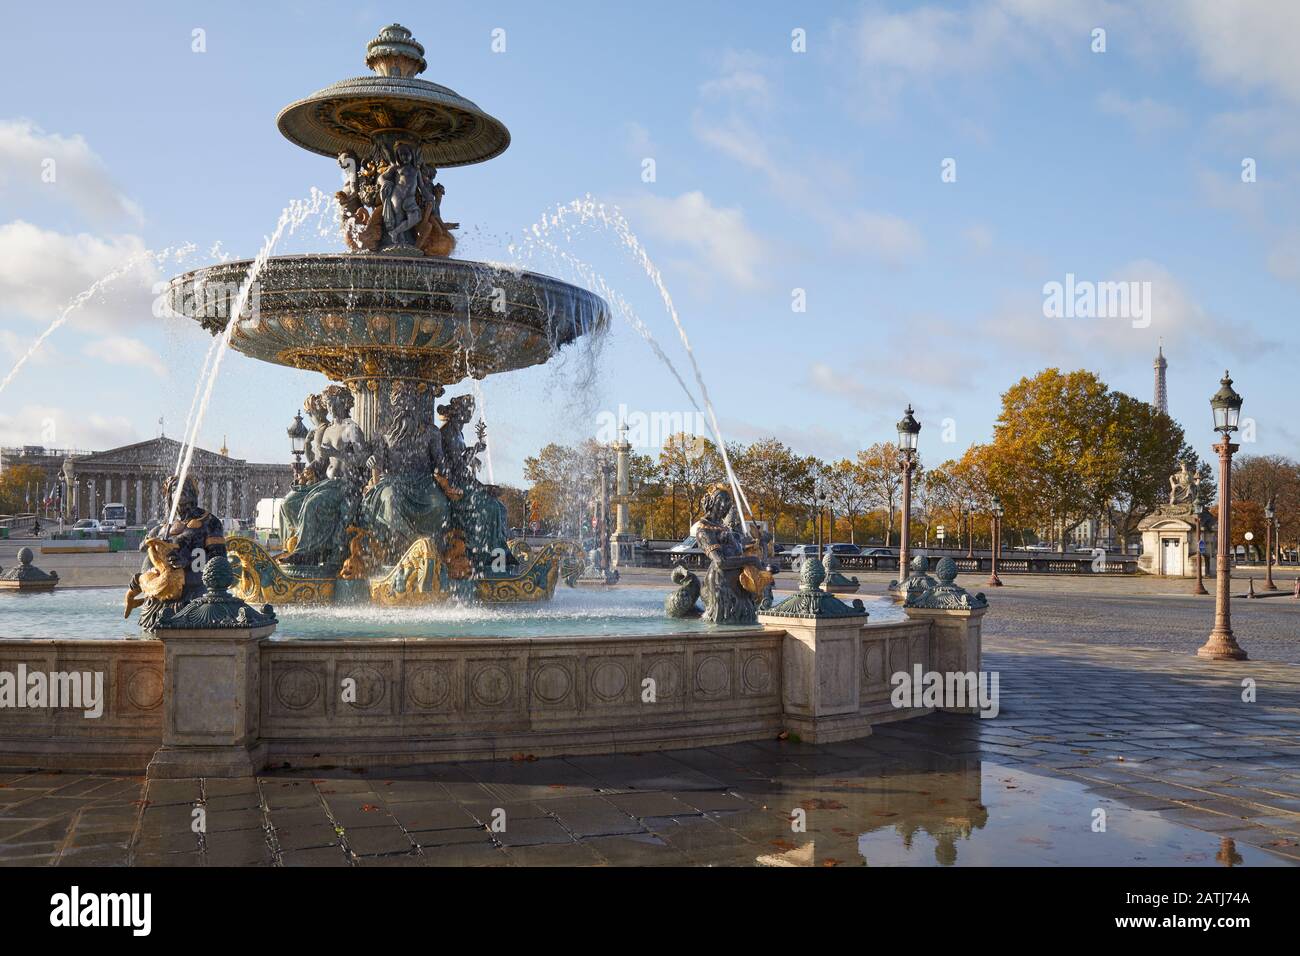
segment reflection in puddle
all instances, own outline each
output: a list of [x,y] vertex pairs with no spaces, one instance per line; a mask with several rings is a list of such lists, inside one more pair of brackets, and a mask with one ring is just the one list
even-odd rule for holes
[[878,866],[1026,866],[1287,865],[1288,861],[1263,850],[1162,818],[1159,813],[1132,809],[1120,801],[1090,793],[1083,783],[1041,775],[969,758],[962,769],[900,769],[847,778],[818,777],[796,782],[788,778],[781,792],[769,796],[769,807],[806,811],[807,832],[770,830],[771,852],[757,855],[759,865],[795,866],[873,865]]

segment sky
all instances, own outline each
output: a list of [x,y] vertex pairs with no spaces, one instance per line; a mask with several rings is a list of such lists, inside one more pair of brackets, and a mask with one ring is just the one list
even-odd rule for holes
[[[444,217],[462,223],[457,257],[519,263],[530,226],[577,198],[617,207],[663,277],[727,441],[778,437],[802,453],[837,459],[893,435],[906,403],[918,411],[922,460],[937,463],[990,436],[1005,388],[1045,367],[1090,368],[1112,387],[1149,400],[1157,343],[1167,355],[1170,410],[1204,458],[1213,440],[1208,400],[1228,367],[1253,425],[1244,451],[1295,455],[1293,337],[1300,265],[1300,3],[1257,0],[972,0],[968,3],[603,2],[59,3],[57,54],[45,43],[51,12],[35,4],[12,5],[0,43],[0,371],[3,375],[73,301],[126,262],[126,274],[98,286],[0,391],[0,443],[97,450],[185,430],[210,337],[154,306],[159,281],[224,257],[254,257],[288,202],[339,188],[337,165],[289,144],[274,126],[280,108],[340,79],[365,74],[364,46],[385,23],[402,22],[426,48],[426,78],[453,88],[510,127],[510,149],[487,163],[441,171]],[[651,415],[645,446],[695,413],[679,378],[700,401],[691,359],[659,291],[617,233],[565,221],[553,234],[627,303],[601,340],[571,348],[547,366],[490,377],[480,386],[495,481],[520,483],[524,458],[548,442],[600,437],[619,412]],[[326,380],[230,354],[198,428],[198,446],[257,461],[288,461],[286,430],[303,398]],[[276,253],[342,250],[326,205],[276,246]],[[1131,292],[1129,307],[1051,309],[1053,288]],[[523,264],[573,282],[582,278],[561,258],[535,254]]]

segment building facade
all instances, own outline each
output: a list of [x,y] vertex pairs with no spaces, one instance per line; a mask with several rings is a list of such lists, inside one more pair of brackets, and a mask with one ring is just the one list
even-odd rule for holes
[[[105,503],[122,503],[126,508],[128,525],[149,526],[162,519],[166,504],[162,488],[163,481],[176,470],[181,454],[181,442],[163,436],[146,441],[101,452],[74,452],[30,446],[2,451],[5,466],[28,465],[39,467],[45,474],[44,494],[56,493],[63,518],[98,517]],[[220,517],[253,518],[259,498],[285,496],[295,476],[291,465],[254,463],[195,447],[188,472],[198,481],[202,506]]]

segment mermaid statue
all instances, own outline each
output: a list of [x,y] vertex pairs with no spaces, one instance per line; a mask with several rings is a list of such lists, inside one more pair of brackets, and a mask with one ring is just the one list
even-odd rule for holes
[[397,380],[391,384],[389,397],[392,413],[388,425],[368,462],[372,478],[361,507],[363,523],[369,533],[371,553],[383,564],[395,564],[417,538],[431,536],[440,552],[444,550],[450,512],[448,498],[441,485],[446,484],[443,439],[433,422],[433,401],[442,391],[424,382]]
[[305,442],[305,454],[306,462],[301,475],[281,504],[278,519],[280,538],[285,550],[292,551],[296,545],[302,506],[313,483],[324,478],[328,462],[321,457],[320,439],[329,424],[328,410],[322,393],[313,393],[304,401],[304,408],[314,425]]
[[507,572],[517,564],[517,559],[507,546],[508,524],[506,509],[492,486],[479,483],[476,473],[480,465],[478,455],[486,450],[486,425],[480,421],[474,445],[466,446],[462,432],[473,416],[475,405],[472,395],[459,395],[437,409],[444,422],[440,428],[453,526],[464,534],[473,568],[480,574]]
[[316,441],[317,459],[313,464],[316,471],[324,474],[305,488],[305,493],[296,503],[296,514],[281,512],[284,526],[288,527],[290,518],[296,533],[296,542],[278,558],[283,563],[296,566],[313,566],[337,570],[348,553],[348,529],[355,524],[364,472],[362,467],[368,456],[366,439],[359,425],[350,417],[354,398],[346,387],[331,384],[321,394],[333,422],[325,425]]

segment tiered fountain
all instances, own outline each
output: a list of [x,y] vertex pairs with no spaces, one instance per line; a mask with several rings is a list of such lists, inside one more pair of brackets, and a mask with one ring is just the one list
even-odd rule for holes
[[[306,403],[317,424],[307,440],[307,466],[279,516],[286,552],[273,556],[248,539],[230,539],[227,547],[238,560],[237,593],[246,600],[279,604],[357,600],[385,604],[425,604],[452,597],[489,603],[543,600],[552,596],[563,556],[550,547],[530,554],[506,541],[505,511],[493,487],[477,481],[478,454],[485,450],[483,423],[469,446],[460,435],[473,416],[474,398],[464,394],[436,404],[446,389],[465,380],[544,363],[563,346],[606,325],[609,310],[603,298],[550,277],[452,258],[456,223],[444,221],[438,169],[487,161],[505,151],[510,140],[506,126],[452,90],[417,77],[427,68],[423,48],[405,28],[394,23],[369,43],[365,62],[375,74],[339,82],[286,107],[277,119],[280,131],[297,146],[338,159],[346,184],[336,195],[347,252],[236,261],[187,273],[170,283],[172,310],[193,318],[241,353],[271,363],[321,372],[335,383]],[[252,292],[240,297],[241,286],[255,276]]]

